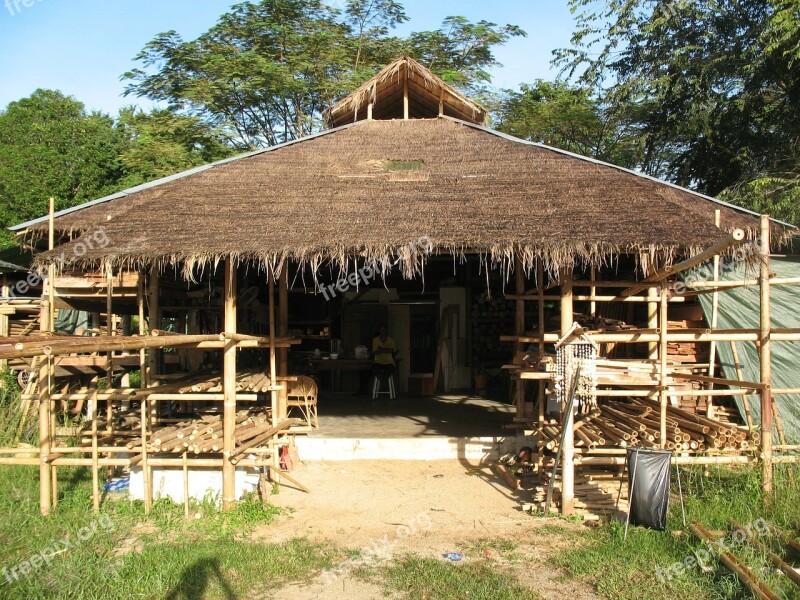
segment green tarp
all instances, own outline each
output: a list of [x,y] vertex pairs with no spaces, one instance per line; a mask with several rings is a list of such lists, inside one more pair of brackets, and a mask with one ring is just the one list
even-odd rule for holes
[[[720,304],[718,328],[725,329],[734,328],[759,329],[759,317],[760,294],[758,286],[727,290],[720,293]],[[772,384],[774,388],[800,388],[800,342],[772,342]],[[784,285],[771,287],[772,321],[773,328],[800,328],[800,285]],[[779,409],[787,444],[800,444],[800,395],[784,395],[773,397]],[[760,369],[757,348],[754,342],[735,342],[745,381],[760,381]],[[800,277],[800,257],[795,256],[787,258],[772,258],[770,271],[780,278]],[[719,361],[725,378],[738,379],[731,341],[717,344]],[[745,267],[723,261],[720,280],[740,280],[746,277]],[[748,397],[754,425],[760,424],[760,396],[755,394]],[[707,321],[711,323],[712,305],[712,294],[699,296]],[[744,421],[744,396],[735,396],[736,403]],[[750,269],[746,275],[752,279],[756,274]],[[693,274],[689,274],[686,280],[691,280]]]

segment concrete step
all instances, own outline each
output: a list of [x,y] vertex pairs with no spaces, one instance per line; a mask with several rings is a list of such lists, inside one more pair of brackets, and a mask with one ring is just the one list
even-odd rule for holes
[[296,441],[300,458],[304,461],[388,460],[418,460],[422,461],[463,459],[475,463],[496,460],[503,454],[515,451],[524,446],[534,446],[534,438],[522,436],[456,438],[435,436],[407,438],[342,438],[298,437]]

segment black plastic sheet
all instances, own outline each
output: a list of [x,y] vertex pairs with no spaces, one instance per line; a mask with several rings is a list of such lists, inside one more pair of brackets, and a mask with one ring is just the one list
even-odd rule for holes
[[666,526],[670,495],[670,470],[672,455],[672,451],[641,448],[629,448],[627,453],[630,499],[629,504],[630,520],[632,524],[662,531],[665,530]]

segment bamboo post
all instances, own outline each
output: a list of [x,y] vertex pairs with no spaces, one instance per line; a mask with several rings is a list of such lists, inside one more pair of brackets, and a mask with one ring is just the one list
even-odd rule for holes
[[188,453],[184,451],[182,458],[183,480],[184,509],[185,516],[188,520],[190,513],[189,490]]
[[[574,410],[568,410],[568,407],[563,407],[566,412],[563,419],[565,432],[564,439],[564,448],[562,456],[562,474],[561,507],[563,515],[572,515],[574,511],[574,429]],[[562,270],[561,281],[561,336],[566,335],[572,327],[574,320],[573,291],[573,276],[571,267]],[[561,382],[564,389],[569,389],[570,382]]]
[[[648,302],[647,306],[648,314],[647,327],[654,330],[658,328],[660,304],[658,291],[656,287],[649,287],[647,291]],[[648,356],[650,360],[658,360],[659,356],[659,342],[649,342],[648,347]]]
[[[137,295],[138,321],[138,332],[140,336],[144,336],[146,332],[145,321],[145,275],[143,271],[140,271],[138,280]],[[147,373],[148,370],[147,351],[143,348],[139,350],[140,378],[140,388],[144,389],[147,387],[149,379]]]
[[[52,358],[48,357],[41,361],[41,366],[39,372],[39,433],[40,455],[40,511],[43,516],[49,515],[51,507],[52,467],[49,461],[50,450],[52,445],[51,434],[51,388]],[[49,300],[43,299],[41,304],[40,315],[40,327],[43,332],[47,332],[49,328]]]
[[[231,456],[234,450],[235,441],[236,409],[236,359],[237,343],[234,339],[226,340],[224,354],[223,377],[224,409],[223,422],[223,446],[224,450],[223,473],[223,510],[227,511],[235,507],[235,466],[231,461]],[[224,323],[226,332],[236,333],[237,327],[237,270],[232,258],[228,257],[225,264],[224,305]]]
[[[543,357],[545,350],[544,336],[545,324],[544,283],[544,269],[541,257],[537,261],[537,274],[536,274],[538,293],[537,316],[537,322],[539,335],[538,350],[539,358]],[[545,404],[546,400],[545,387],[544,382],[538,382],[537,402],[538,408],[538,428],[541,438],[541,433],[545,420]]]
[[271,393],[272,405],[272,417],[273,427],[277,425],[286,416],[280,412],[280,405],[277,392],[274,388],[277,381],[277,356],[275,344],[276,323],[275,306],[275,290],[274,271],[270,270],[268,274],[268,280],[269,340],[270,370],[270,379],[273,390]]
[[98,403],[97,392],[93,396],[91,406],[91,449],[92,447],[91,460],[92,494],[93,509],[96,514],[100,509],[99,482],[99,472],[98,436]]
[[[719,308],[720,296],[716,288],[712,295],[712,312],[710,326],[712,330],[716,329],[718,325],[719,315]],[[708,377],[714,377],[716,365],[717,342],[711,341],[710,346]],[[715,255],[713,259],[713,281],[715,284],[719,282],[720,272],[720,259],[719,255]],[[712,396],[708,396],[706,401],[707,405],[706,416],[712,419],[714,414]],[[715,226],[720,229],[721,223],[721,212],[718,208],[715,212]],[[714,389],[713,383],[709,385],[709,389]]]
[[773,463],[772,450],[773,438],[771,378],[771,306],[769,273],[770,265],[770,218],[766,215],[761,216],[761,242],[760,247],[761,255],[759,275],[760,297],[760,316],[759,353],[761,382],[765,387],[761,392],[761,448],[763,493],[767,497],[771,496],[773,488]]
[[[49,306],[48,315],[48,326],[47,330],[50,334],[55,332],[55,264],[51,262],[48,266],[48,278],[46,286]],[[49,201],[48,238],[48,247],[51,252],[55,249],[55,199],[50,196]],[[53,509],[57,506],[58,491],[57,470],[56,466],[51,466],[51,500]],[[51,398],[49,411],[50,413],[50,428],[52,439],[55,440],[57,428],[56,427],[56,414],[54,409],[54,405]],[[51,359],[49,369],[50,373],[48,383],[50,396],[54,387],[54,367]]]
[[[4,313],[0,315],[0,337],[9,337],[9,315]],[[10,293],[10,287],[8,283],[8,279],[6,275],[3,275],[2,282],[2,290],[0,292],[5,303],[9,299]],[[4,371],[8,369],[8,361],[5,359],[0,359],[0,370]]]
[[[515,420],[519,422],[526,422],[525,407],[525,382],[518,376],[516,380],[515,393],[516,414]],[[520,337],[524,336],[525,330],[525,300],[516,300],[515,325],[515,336]],[[515,266],[516,294],[521,296],[525,291],[525,279],[522,261],[519,257],[515,257]],[[524,351],[525,345],[518,341],[515,345],[515,358],[518,353]]]
[[[289,309],[288,306],[288,264],[284,264],[279,282],[277,337],[284,338],[288,336]],[[289,371],[288,356],[288,348],[284,347],[277,350],[277,369],[276,371],[278,376],[287,376]],[[286,417],[288,413],[288,389],[285,385],[278,393],[279,401],[279,408],[282,418]]]
[[144,506],[145,514],[149,514],[151,509],[152,495],[152,481],[147,450],[148,440],[148,422],[150,414],[147,405],[148,401],[146,397],[141,400],[140,409],[141,415],[141,422],[142,458],[141,460],[144,492]]
[[[742,382],[745,378],[742,365],[740,359],[736,342],[729,342],[731,346],[737,378]],[[750,403],[748,395],[744,395],[742,398],[748,430],[753,431],[753,423]]]
[[658,355],[660,363],[659,374],[660,425],[660,444],[661,448],[666,448],[667,442],[667,426],[666,422],[667,416],[668,397],[667,382],[668,371],[667,367],[668,347],[667,343],[668,323],[668,304],[669,294],[667,288],[667,282],[663,281],[661,287],[659,317],[660,339],[658,345]]
[[[148,306],[148,323],[150,331],[159,329],[160,325],[160,309],[159,305],[160,279],[159,273],[157,267],[153,266],[150,271],[148,282],[147,296]],[[158,374],[159,366],[159,351],[154,349],[147,352],[147,360],[148,364],[147,373],[147,386],[151,387],[157,384],[154,377]]]
[[[113,291],[114,285],[113,272],[113,268],[109,260],[106,264],[106,305],[107,327],[107,334],[110,338],[115,333],[113,311]],[[113,401],[109,398],[106,402],[106,435],[110,438],[113,434]],[[107,368],[106,373],[108,388],[113,389],[113,352],[109,351],[106,355],[107,363]],[[114,468],[109,466],[107,473],[109,477],[113,476]],[[112,458],[109,454],[108,458]]]

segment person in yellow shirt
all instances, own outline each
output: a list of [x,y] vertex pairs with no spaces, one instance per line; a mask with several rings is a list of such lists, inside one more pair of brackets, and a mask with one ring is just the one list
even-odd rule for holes
[[388,381],[389,387],[390,398],[394,400],[395,396],[393,378],[396,365],[395,361],[396,345],[395,340],[388,336],[386,324],[380,324],[379,333],[373,340],[372,346],[373,356],[373,375],[375,378],[375,386],[373,389],[373,399],[377,397],[378,390],[382,387],[383,383]]
[[396,352],[396,344],[394,339],[388,336],[386,324],[381,324],[379,328],[379,334],[373,340],[372,344],[373,360],[374,364],[383,367],[390,367],[394,368],[395,364],[394,356]]

